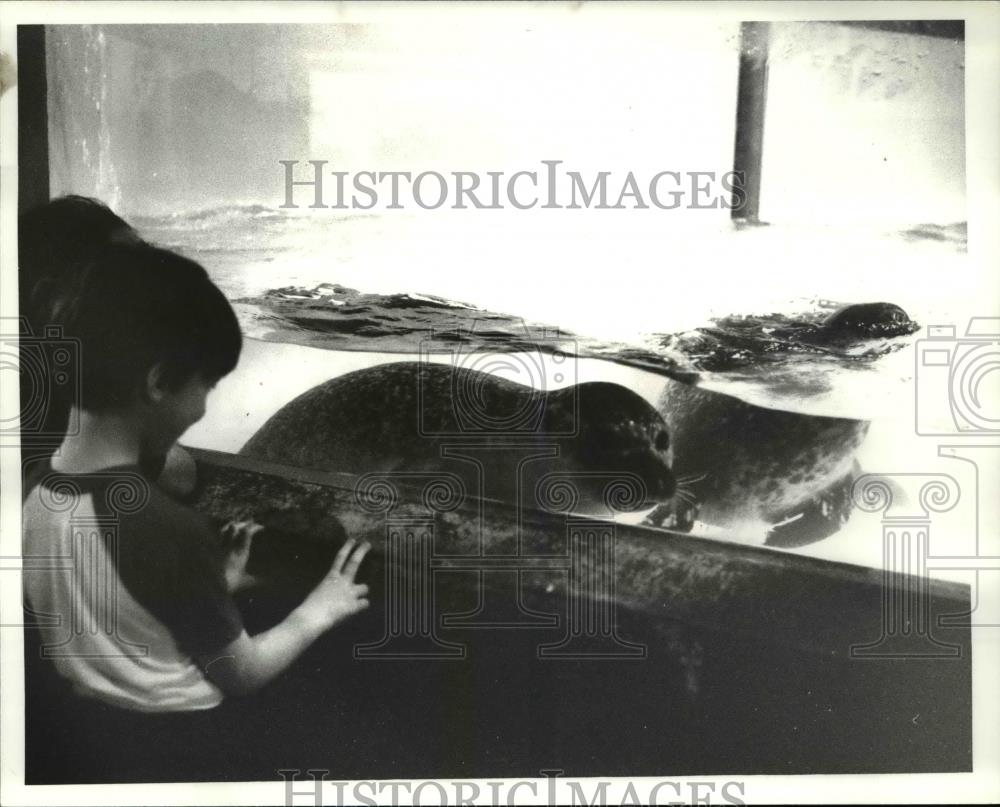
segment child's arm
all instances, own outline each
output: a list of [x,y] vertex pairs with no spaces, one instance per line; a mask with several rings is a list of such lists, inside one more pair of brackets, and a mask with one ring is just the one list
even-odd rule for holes
[[307,597],[281,624],[252,638],[245,632],[219,652],[199,657],[199,662],[208,677],[228,695],[246,694],[259,688],[281,673],[327,630],[368,606],[368,585],[353,583],[360,563],[371,546],[367,543],[359,545],[351,538],[339,552],[326,576]]

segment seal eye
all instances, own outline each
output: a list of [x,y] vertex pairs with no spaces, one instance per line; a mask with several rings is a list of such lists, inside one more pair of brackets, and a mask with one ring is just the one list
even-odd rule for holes
[[669,437],[666,431],[662,430],[655,435],[654,444],[657,451],[666,451],[669,447]]

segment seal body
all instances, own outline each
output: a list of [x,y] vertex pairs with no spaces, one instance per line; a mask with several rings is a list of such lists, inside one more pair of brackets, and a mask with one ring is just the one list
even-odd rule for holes
[[[662,392],[658,406],[671,432],[674,450],[674,471],[698,506],[701,520],[710,525],[735,528],[748,527],[769,530],[768,544],[779,546],[800,546],[829,536],[845,519],[843,506],[832,507],[826,499],[853,479],[856,452],[867,433],[868,421],[808,415],[753,405],[732,396],[671,380]],[[825,512],[837,523],[820,523]],[[796,518],[801,512],[811,516],[805,519]],[[780,530],[770,529],[786,521]]]
[[669,501],[676,485],[670,469],[670,440],[664,418],[642,397],[615,383],[589,382],[546,393],[491,374],[442,364],[399,361],[353,372],[329,380],[305,392],[274,414],[243,447],[240,454],[283,464],[359,474],[374,472],[447,472],[459,476],[469,493],[528,506],[608,515],[608,491],[616,479],[632,482],[626,509],[637,509]]

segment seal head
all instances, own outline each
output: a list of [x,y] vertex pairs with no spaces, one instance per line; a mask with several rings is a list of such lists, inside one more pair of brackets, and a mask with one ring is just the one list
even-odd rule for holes
[[897,337],[915,332],[919,327],[900,306],[885,302],[873,302],[847,305],[839,309],[826,318],[814,336],[817,341],[827,341],[834,342]]

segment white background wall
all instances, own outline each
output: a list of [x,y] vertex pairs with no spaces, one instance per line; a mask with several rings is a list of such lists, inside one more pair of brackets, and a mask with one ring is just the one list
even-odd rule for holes
[[965,221],[965,50],[963,41],[826,23],[772,23],[765,133],[761,219],[776,223],[847,223],[865,226],[904,226],[930,222],[941,224]]

